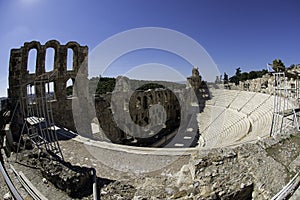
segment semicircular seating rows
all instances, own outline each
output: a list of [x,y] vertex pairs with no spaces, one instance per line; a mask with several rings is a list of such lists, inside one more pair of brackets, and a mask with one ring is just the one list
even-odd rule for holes
[[272,122],[273,107],[274,101],[273,96],[268,94],[234,90],[216,89],[212,89],[211,92],[212,99],[206,102],[206,105],[203,112],[198,114],[197,120],[198,120],[199,131],[201,135],[202,145],[209,148],[216,147],[223,147],[242,143],[255,141],[261,138],[266,137],[269,135]]

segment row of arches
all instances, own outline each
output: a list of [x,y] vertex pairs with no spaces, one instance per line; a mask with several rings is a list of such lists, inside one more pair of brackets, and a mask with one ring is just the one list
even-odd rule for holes
[[56,40],[50,40],[45,43],[45,45],[41,45],[41,43],[37,41],[25,42],[23,48],[22,46],[23,52],[23,58],[26,58],[23,62],[23,67],[26,68],[29,73],[40,73],[52,71],[56,67],[59,65],[67,65],[67,70],[76,70],[77,68],[83,61],[88,52],[86,46],[80,46],[76,41],[71,41],[64,45],[62,45]]
[[[55,83],[53,82],[48,82],[43,85],[43,86],[46,97],[47,95],[48,100],[56,100],[56,94]],[[36,87],[42,88],[41,87],[41,85],[28,84],[26,89],[27,91],[27,95],[30,99],[34,99],[37,91],[36,92]],[[66,97],[70,97],[73,96],[73,91],[74,79],[70,78],[66,81]]]
[[[55,49],[52,47],[50,47],[46,49],[45,60],[45,72],[49,72],[54,70],[55,60],[57,56]],[[36,68],[38,61],[38,53],[37,49],[33,48],[31,49],[30,49],[28,53],[27,64],[27,70],[28,70],[30,74],[35,73],[36,73]],[[67,58],[66,62],[67,66],[67,71],[71,71],[75,68],[73,67],[74,63],[74,50],[71,48],[67,48]]]

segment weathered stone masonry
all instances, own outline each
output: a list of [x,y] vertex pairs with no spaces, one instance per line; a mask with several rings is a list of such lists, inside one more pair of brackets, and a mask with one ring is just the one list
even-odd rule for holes
[[[57,40],[51,40],[42,45],[38,41],[27,42],[23,44],[25,45],[18,49],[12,49],[11,51],[9,69],[9,83],[8,96],[10,100],[10,105],[12,110],[16,107],[17,103],[21,96],[25,97],[27,94],[27,89],[28,85],[34,85],[34,82],[50,76],[54,87],[54,99],[51,103],[53,111],[54,122],[72,130],[75,130],[74,122],[72,114],[72,99],[67,98],[66,89],[67,80],[71,79],[74,85],[74,83],[76,76],[79,72],[83,76],[87,77],[87,63],[86,59],[88,55],[88,46],[81,46],[76,42],[69,42],[65,45],[61,45]],[[45,67],[46,53],[48,48],[54,48],[54,65],[51,71],[47,72]],[[28,58],[29,52],[33,49],[37,51],[36,58],[35,73],[29,73]],[[71,70],[67,70],[67,57],[68,49],[73,50],[73,66]],[[20,109],[16,114],[15,118],[20,124],[21,113]],[[42,93],[37,86],[35,94],[38,98]],[[47,88],[41,87],[43,91]]]
[[[201,84],[201,78],[197,69],[193,69],[193,75],[188,80],[190,85],[188,89],[180,90],[176,94],[170,90],[166,89],[158,89],[146,91],[133,90],[129,87],[128,80],[124,77],[119,77],[114,92],[106,94],[101,97],[96,97],[94,107],[88,93],[88,46],[81,46],[75,42],[69,42],[65,45],[61,45],[57,40],[51,40],[42,45],[38,41],[27,42],[20,48],[11,50],[9,69],[9,86],[8,93],[10,109],[12,111],[17,107],[11,128],[15,139],[17,142],[24,122],[24,116],[30,116],[25,109],[22,111],[19,103],[31,98],[32,93],[27,91],[29,87],[33,92],[34,100],[45,97],[51,83],[54,89],[50,93],[53,97],[47,100],[51,107],[55,124],[67,128],[84,136],[92,137],[91,123],[93,118],[97,117],[104,132],[107,138],[116,143],[124,143],[129,144],[135,139],[140,138],[142,143],[150,144],[158,139],[175,131],[183,119],[187,119],[185,111],[189,110],[192,102],[197,102],[195,95],[191,95],[193,89],[197,93]],[[46,68],[47,49],[51,47],[54,51],[53,65],[51,69]],[[67,82],[71,79],[76,92],[71,98],[67,96]],[[34,72],[29,64],[29,60],[30,50],[36,50],[36,54]],[[68,49],[73,50],[73,56],[72,69],[68,69]],[[114,117],[114,113],[120,116],[120,121],[116,122]],[[96,116],[92,116],[94,108],[96,111]],[[37,82],[41,82],[40,86],[35,85]],[[115,98],[111,101],[112,94]],[[25,103],[21,105],[28,105],[28,102]],[[119,108],[114,105],[121,105]],[[74,105],[76,110],[73,113]],[[36,117],[45,117],[42,115]]]
[[[159,89],[144,91],[140,90],[132,91],[129,86],[125,89],[117,86],[113,93],[109,93],[95,98],[95,106],[98,120],[102,129],[110,140],[115,143],[125,143],[130,144],[130,140],[138,139],[137,144],[145,142],[151,144],[151,140],[155,141],[152,137],[151,133],[157,133],[162,130],[158,135],[162,136],[173,131],[179,126],[181,112],[180,103],[175,94],[171,90],[165,89]],[[126,77],[117,77],[117,83],[126,81],[125,85],[128,85],[128,81]],[[117,122],[114,118],[114,114],[118,118]],[[157,107],[156,105],[162,106],[164,108]],[[120,87],[125,87],[122,83]]]

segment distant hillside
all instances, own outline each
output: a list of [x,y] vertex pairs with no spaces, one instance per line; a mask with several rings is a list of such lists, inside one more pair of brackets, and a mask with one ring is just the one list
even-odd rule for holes
[[185,88],[186,85],[184,84],[174,82],[164,81],[152,81],[142,80],[138,80],[130,79],[130,84],[132,88],[139,88],[143,86],[143,85],[154,84],[164,86],[164,87],[172,90],[177,89],[181,89]]
[[140,87],[136,89],[139,90],[145,91],[151,89],[164,88],[162,89],[166,88],[162,85],[155,83],[151,83],[147,84],[144,84]]
[[[156,81],[136,80],[131,80],[130,78],[129,83],[132,89],[133,88],[143,90],[159,88],[167,88],[172,90],[177,89],[181,89],[185,88],[185,84],[178,83],[165,81]],[[90,94],[94,93],[95,90],[97,95],[98,94],[104,94],[108,92],[112,92],[114,90],[116,82],[116,78],[106,77],[101,77],[101,79],[98,77],[92,77],[89,82]]]
[[116,80],[115,78],[105,77],[101,77],[101,79],[98,77],[94,77],[90,79],[89,84],[89,90],[90,94],[96,93],[97,94],[104,94],[108,92],[112,92],[114,90],[116,82]]

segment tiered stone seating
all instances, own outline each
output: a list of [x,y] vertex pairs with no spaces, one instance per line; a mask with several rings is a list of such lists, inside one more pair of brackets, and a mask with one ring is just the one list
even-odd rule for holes
[[225,108],[216,106],[212,106],[208,105],[204,108],[204,112],[198,114],[197,121],[198,119],[199,131],[201,132],[205,131],[216,119],[219,115],[225,111]]
[[222,131],[224,125],[225,119],[224,121],[225,112],[222,112],[208,127],[208,128],[203,131],[205,132],[202,132],[202,135],[205,141],[206,145],[209,144],[214,144],[215,138],[217,138]]
[[246,133],[249,129],[250,124],[245,115],[234,110],[230,109],[226,109],[209,127],[209,128],[205,130],[202,134],[203,137],[207,146],[219,147],[224,145],[230,143],[235,140],[243,134],[240,133]]
[[220,146],[227,146],[232,144],[236,141],[240,140],[241,139],[249,132],[250,124],[249,120],[245,117],[241,118],[240,119],[240,120],[228,127],[222,134],[222,138],[225,138],[217,145]]
[[[260,93],[256,93],[256,95],[252,98],[242,107],[240,111],[248,115],[252,113],[255,110],[264,104],[271,96],[266,94]],[[242,101],[243,101],[243,99],[239,99]]]
[[273,109],[274,100],[272,96],[266,94],[242,91],[220,90],[212,90],[213,97],[206,106],[203,112],[198,115],[198,120],[199,130],[206,147],[219,147],[233,145],[246,142],[255,141],[259,138],[265,137],[269,135],[272,121]]
[[216,100],[222,97],[223,93],[221,92],[217,92],[220,90],[215,89],[211,88],[213,89],[210,89],[210,93],[211,99],[207,101],[206,100],[206,105],[215,105]]
[[233,90],[219,90],[221,91],[219,97],[220,98],[217,98],[215,102],[215,106],[227,107],[231,106],[230,105],[235,99],[239,93],[241,91]]
[[241,91],[235,90],[229,90],[221,89],[215,90],[217,89],[213,89],[209,92],[211,92],[211,97],[213,98],[209,100],[205,103],[208,105],[212,105],[224,107],[228,107],[234,100],[240,92]]
[[265,101],[262,105],[249,115],[249,119],[252,125],[252,131],[244,138],[243,139],[244,143],[246,141],[256,140],[259,138],[267,137],[270,133],[271,125],[272,124],[273,108],[274,99],[272,97]]
[[231,104],[230,107],[231,109],[238,110],[238,111],[244,107],[247,103],[248,102],[257,94],[253,92],[241,91],[234,100]]

